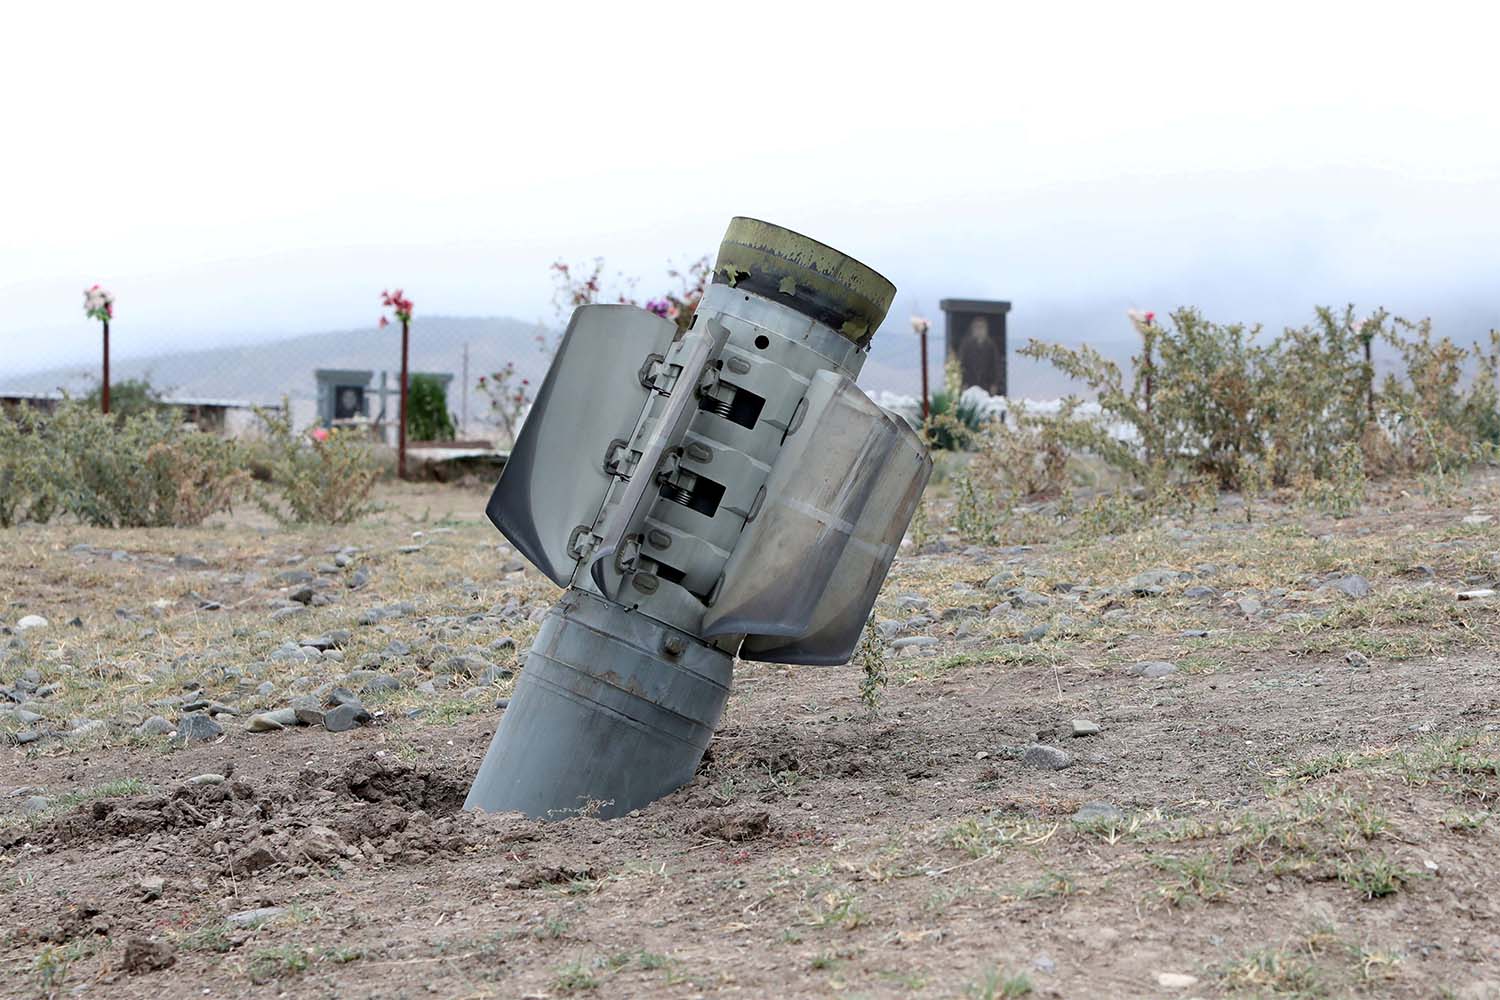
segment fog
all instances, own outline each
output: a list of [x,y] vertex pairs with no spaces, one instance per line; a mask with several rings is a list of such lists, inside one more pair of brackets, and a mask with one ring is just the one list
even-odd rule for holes
[[763,217],[834,245],[882,271],[901,289],[883,337],[908,337],[906,317],[949,297],[1010,299],[1012,343],[1032,337],[1119,346],[1129,335],[1123,310],[1197,305],[1216,318],[1279,325],[1306,321],[1314,304],[1384,306],[1468,340],[1500,324],[1495,245],[1500,229],[1500,122],[1487,49],[1495,16],[1464,5],[1387,6],[1265,4],[1231,14],[1201,5],[1071,5],[1066,11],[978,12],[944,3],[882,11],[869,5],[554,5],[544,12],[452,7],[263,5],[240,14],[194,4],[138,12],[101,4],[13,11],[0,81],[6,95],[5,219],[0,228],[0,376],[86,360],[97,352],[97,329],[82,316],[80,289],[98,280],[117,295],[114,347],[122,358],[369,325],[382,287],[403,286],[422,314],[554,320],[548,264],[600,256],[648,293],[665,282],[665,264],[711,253],[731,215]]

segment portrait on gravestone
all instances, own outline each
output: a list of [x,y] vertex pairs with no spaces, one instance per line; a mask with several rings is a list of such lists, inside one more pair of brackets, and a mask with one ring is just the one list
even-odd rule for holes
[[1000,349],[991,334],[989,320],[985,315],[976,315],[971,318],[959,346],[958,357],[964,386],[976,385],[993,394],[1003,394],[1003,360]]
[[363,415],[364,407],[364,388],[356,386],[340,386],[335,397],[334,420],[346,420],[355,418]]

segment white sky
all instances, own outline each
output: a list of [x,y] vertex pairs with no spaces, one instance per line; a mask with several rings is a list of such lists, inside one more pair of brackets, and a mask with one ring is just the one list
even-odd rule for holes
[[1500,209],[1500,126],[1493,4],[1340,3],[922,4],[323,4],[19,4],[8,6],[0,47],[0,374],[94,353],[96,329],[82,317],[80,289],[100,280],[118,296],[118,339],[161,348],[370,324],[381,287],[402,285],[422,313],[550,318],[549,262],[605,255],[612,269],[658,277],[665,262],[712,251],[732,214],[755,215],[799,230],[860,257],[902,288],[893,317],[948,296],[1012,298],[1020,326],[1028,308],[1101,300],[1165,308],[1182,303],[1265,304],[1264,320],[1305,316],[1314,302],[1370,297],[1431,312],[1458,300],[1491,315]]

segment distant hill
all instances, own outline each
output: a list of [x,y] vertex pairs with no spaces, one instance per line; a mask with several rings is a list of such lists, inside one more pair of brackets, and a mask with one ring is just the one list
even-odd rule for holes
[[[263,342],[112,360],[112,379],[146,378],[167,395],[241,400],[259,404],[276,403],[284,395],[296,399],[316,398],[315,369],[322,368],[365,369],[397,373],[400,366],[400,329],[389,327],[314,333]],[[536,346],[537,325],[513,319],[425,316],[413,329],[411,339],[412,370],[453,373],[456,381],[463,369],[464,350],[468,346],[470,382],[512,360],[529,377],[538,377],[546,363]],[[98,368],[77,365],[7,376],[0,380],[0,389],[41,392],[62,388],[74,393],[87,392],[98,380]]]
[[[295,401],[310,401],[316,397],[316,368],[372,369],[376,385],[383,369],[394,377],[400,366],[400,330],[369,328],[313,333],[253,343],[112,359],[112,379],[145,378],[168,396],[235,400],[261,405],[278,403],[284,395]],[[537,385],[545,372],[547,357],[538,349],[537,336],[553,337],[553,332],[538,324],[504,317],[422,316],[413,328],[411,339],[411,369],[454,375],[449,406],[456,414],[462,406],[458,384],[467,347],[471,414],[477,417],[488,404],[472,392],[477,379],[513,361],[522,375]],[[915,393],[919,385],[918,347],[904,316],[891,316],[877,335],[859,382],[868,389]],[[65,390],[82,396],[97,384],[97,366],[78,364],[0,376],[0,390],[38,392]],[[1014,357],[1014,349],[1025,342],[1025,333],[1012,330],[1011,393],[1050,398],[1067,391],[1067,382],[1048,368]],[[943,349],[940,318],[929,341],[932,388],[941,386]],[[1130,344],[1097,344],[1108,356],[1126,358]]]

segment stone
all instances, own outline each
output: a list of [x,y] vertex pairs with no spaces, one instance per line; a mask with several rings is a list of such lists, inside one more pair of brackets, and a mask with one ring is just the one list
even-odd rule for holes
[[1071,766],[1073,762],[1071,755],[1061,749],[1041,744],[1034,744],[1026,748],[1021,757],[1021,762],[1026,765],[1042,769],[1053,770],[1060,770]]
[[[260,713],[250,716],[247,722],[247,731],[254,733],[260,733],[277,731],[287,728],[287,724],[274,717],[272,713]],[[294,712],[292,724],[297,724]]]
[[307,613],[308,608],[301,605],[279,608],[271,613],[270,618],[271,622],[278,622],[286,620],[286,619]]
[[1093,801],[1084,803],[1070,818],[1075,822],[1087,823],[1094,822],[1109,822],[1123,820],[1123,812],[1113,805],[1105,802]]
[[924,648],[938,645],[939,641],[936,637],[918,635],[898,638],[891,644],[893,649],[898,650],[909,648]]
[[478,676],[493,665],[480,657],[468,654],[451,656],[445,663],[444,669],[447,673],[461,675],[468,678],[473,678]]
[[336,706],[347,704],[359,704],[359,699],[353,692],[343,686],[335,686],[328,691],[326,697],[329,705]]
[[225,775],[217,773],[203,773],[186,779],[185,784],[192,785],[220,785],[226,780]]
[[1165,989],[1181,990],[1190,988],[1198,983],[1198,978],[1189,974],[1165,972],[1157,973],[1156,979],[1159,986]]
[[36,742],[42,739],[43,733],[33,728],[18,730],[13,737],[14,742],[18,745],[25,745]]
[[151,901],[159,898],[164,894],[165,882],[161,876],[148,876],[140,879],[136,884],[141,893],[143,901]]
[[1156,568],[1137,574],[1127,582],[1127,587],[1134,596],[1148,597],[1161,595],[1167,587],[1174,585],[1185,576],[1177,571],[1165,568]]
[[1372,589],[1367,579],[1357,574],[1351,574],[1328,581],[1328,585],[1350,597],[1358,599],[1368,596]]
[[221,725],[208,715],[200,713],[190,713],[183,716],[178,723],[176,733],[176,740],[184,744],[196,741],[206,741],[218,738],[224,731]]
[[1168,661],[1144,661],[1138,662],[1127,668],[1127,672],[1133,675],[1151,679],[1165,677],[1176,672],[1178,668],[1176,664]]
[[1070,723],[1073,737],[1077,738],[1097,735],[1102,731],[1098,723],[1087,719],[1073,719]]
[[377,674],[364,685],[361,690],[363,694],[384,694],[400,690],[400,682],[394,677],[388,674]]
[[1236,600],[1236,606],[1240,613],[1246,617],[1253,617],[1259,614],[1263,609],[1262,603],[1257,599],[1250,597],[1241,597]]
[[197,570],[207,568],[209,562],[198,556],[184,553],[177,555],[174,559],[174,564],[180,568]]
[[76,720],[75,724],[68,734],[71,737],[80,737],[95,733],[104,731],[108,724],[102,720],[91,719]]
[[285,907],[263,907],[242,911],[228,915],[225,922],[232,926],[251,928],[260,926],[278,917],[286,912]]
[[1056,964],[1055,960],[1045,953],[1041,953],[1033,960],[1033,968],[1045,974],[1053,974],[1056,970]]
[[122,961],[124,971],[131,976],[156,971],[170,967],[175,963],[175,952],[173,947],[168,941],[154,941],[147,937],[137,934],[126,938]]
[[1218,596],[1218,592],[1216,588],[1210,586],[1200,585],[1195,585],[1184,590],[1182,596],[1192,599],[1213,599]]
[[47,619],[41,615],[29,614],[19,619],[14,626],[14,630],[18,633],[22,633],[34,629],[42,629],[48,627],[49,623]]
[[136,727],[135,732],[141,735],[168,735],[175,731],[176,727],[169,721],[162,716],[156,715],[149,718]]
[[30,814],[38,813],[47,809],[51,804],[51,799],[44,796],[35,795],[27,798],[22,805],[22,812]]
[[1042,607],[1051,603],[1051,599],[1045,595],[1025,589],[1019,589],[1010,593],[1010,601],[1013,607],[1017,608],[1034,607]]
[[407,643],[398,639],[391,639],[380,653],[381,658],[397,658],[409,655],[412,651],[411,646]]
[[342,703],[327,713],[324,719],[324,728],[331,732],[340,732],[350,730],[371,721],[373,717],[358,701]]

